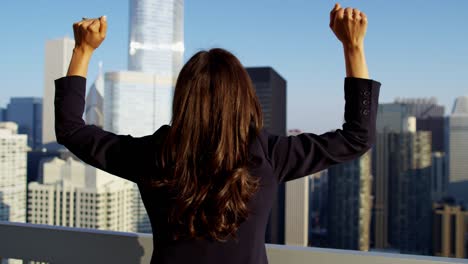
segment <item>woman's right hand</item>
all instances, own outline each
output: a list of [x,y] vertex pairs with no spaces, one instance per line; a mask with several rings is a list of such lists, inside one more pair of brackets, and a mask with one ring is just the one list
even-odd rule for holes
[[366,33],[367,27],[367,17],[364,13],[357,9],[353,8],[342,8],[337,2],[330,13],[330,27],[338,39],[342,42],[343,46],[348,47],[362,47],[364,42],[364,38]]
[[106,16],[100,16],[102,17],[91,19],[87,19],[83,18],[83,20],[73,24],[73,28],[75,41],[75,47],[86,52],[92,52],[99,47],[104,40],[106,36],[107,26],[107,21]]

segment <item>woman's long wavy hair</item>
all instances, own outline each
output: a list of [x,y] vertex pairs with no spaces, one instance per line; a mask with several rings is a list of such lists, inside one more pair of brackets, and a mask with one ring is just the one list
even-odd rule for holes
[[259,187],[258,178],[251,176],[248,171],[249,159],[248,145],[257,136],[263,124],[261,108],[249,75],[236,57],[225,50],[217,48],[196,53],[183,67],[178,77],[174,94],[171,127],[162,148],[161,161],[164,176],[162,180],[155,181],[153,186],[166,188],[171,195],[172,202],[169,206],[168,225],[173,239],[190,238],[210,238],[219,241],[226,241],[229,235],[236,239],[236,231],[241,223],[249,216],[248,202]]

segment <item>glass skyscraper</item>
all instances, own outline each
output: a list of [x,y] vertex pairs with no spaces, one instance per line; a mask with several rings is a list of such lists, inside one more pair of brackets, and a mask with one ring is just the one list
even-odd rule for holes
[[184,0],[130,0],[130,16],[129,49],[128,69],[131,71],[136,71],[152,73],[169,78],[176,78],[178,73],[182,66],[183,61],[184,43],[183,24],[184,4]]

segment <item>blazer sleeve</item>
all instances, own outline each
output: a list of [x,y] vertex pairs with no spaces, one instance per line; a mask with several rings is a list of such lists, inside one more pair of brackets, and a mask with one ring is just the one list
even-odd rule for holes
[[375,142],[376,134],[376,120],[378,105],[378,100],[381,83],[370,79],[366,79],[350,77],[346,77],[344,83],[344,95],[345,103],[344,122],[341,129],[338,129],[318,135],[313,133],[303,133],[296,136],[283,136],[269,135],[268,140],[268,154],[274,170],[275,175],[280,183],[292,180],[309,175],[327,168],[332,165],[345,162],[359,157],[369,150]]
[[86,125],[82,118],[85,105],[86,78],[79,76],[67,76],[55,80],[55,129],[57,142],[63,145],[79,158],[83,161],[95,167],[115,175],[137,183],[141,174],[138,170],[143,167],[142,164],[144,157],[137,155],[153,141],[152,135],[136,138],[129,135],[118,135],[104,130],[94,125]]

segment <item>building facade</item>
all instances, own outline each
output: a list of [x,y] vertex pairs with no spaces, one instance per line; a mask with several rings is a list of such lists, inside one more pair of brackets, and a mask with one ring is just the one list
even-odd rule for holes
[[0,220],[4,221],[19,222],[26,222],[26,166],[27,162],[26,158],[27,148],[27,135],[22,135],[18,134],[18,125],[12,122],[0,122]]
[[42,98],[30,97],[13,97],[7,106],[5,120],[8,121],[15,122],[18,126],[18,134],[26,134],[28,137],[28,145],[31,149],[36,150],[41,148],[42,142]]
[[442,202],[442,203],[433,203],[433,255],[436,256],[458,258],[467,258],[466,247],[466,241],[468,221],[468,212],[459,205]]
[[468,188],[468,112],[468,96],[463,96],[456,99],[452,112],[449,118],[449,134],[450,132],[449,141],[449,177],[448,194],[453,197],[458,201],[468,206],[468,192],[466,191]]
[[67,37],[59,39],[48,40],[45,45],[45,55],[44,78],[43,108],[42,139],[42,144],[56,142],[54,118],[54,109],[55,87],[54,80],[62,77],[66,75],[73,50],[75,44],[73,40]]
[[184,49],[184,0],[130,0],[130,21],[128,70],[156,74],[162,78],[175,79],[177,76],[182,66]]
[[359,158],[345,163],[332,166],[328,169],[329,180],[328,205],[328,223],[327,228],[328,246],[334,248],[355,250],[368,251],[370,246],[370,226],[372,201],[371,190],[372,186],[371,163],[371,151],[368,151]]
[[129,232],[135,232],[135,219],[133,213],[135,190],[131,183],[90,166],[70,158],[63,160],[55,157],[43,164],[43,182],[31,182],[28,186],[28,223],[65,226]]

